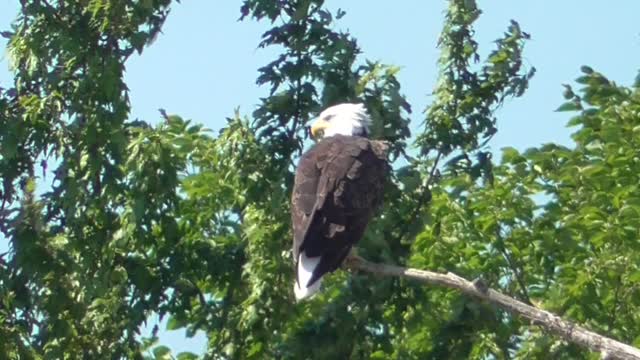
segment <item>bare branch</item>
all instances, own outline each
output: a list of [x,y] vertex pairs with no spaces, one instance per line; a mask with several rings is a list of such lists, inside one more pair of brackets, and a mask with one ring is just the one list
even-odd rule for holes
[[397,238],[401,241],[408,233],[410,228],[410,224],[414,223],[418,218],[422,209],[427,203],[431,201],[431,186],[434,180],[437,169],[438,164],[441,159],[443,155],[443,151],[438,151],[437,155],[433,163],[426,182],[422,185],[419,191],[420,194],[418,202],[412,213],[409,217],[410,221],[403,221],[402,223],[403,225]]
[[510,252],[506,249],[505,242],[502,236],[500,227],[498,227],[496,233],[496,238],[499,240],[497,244],[499,250],[505,259],[509,268],[510,268],[513,273],[518,285],[519,286],[522,298],[527,305],[533,305],[530,298],[524,278],[522,271],[523,271],[522,267],[512,258]]
[[612,359],[631,359],[640,360],[640,349],[636,348],[598,334],[549,312],[524,303],[487,287],[482,280],[470,281],[450,272],[445,274],[422,270],[369,262],[359,257],[351,255],[347,259],[344,265],[348,268],[380,275],[398,277],[416,280],[424,283],[446,287],[458,290],[475,298],[487,301],[510,313],[519,315],[532,321],[533,324],[542,326],[550,332],[560,336],[568,341],[602,354],[603,358]]

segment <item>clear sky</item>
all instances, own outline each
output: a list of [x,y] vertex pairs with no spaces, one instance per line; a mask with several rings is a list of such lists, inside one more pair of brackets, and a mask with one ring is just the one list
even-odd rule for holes
[[[549,142],[571,144],[566,123],[570,114],[553,112],[563,102],[561,84],[570,83],[578,76],[580,65],[589,65],[620,84],[631,85],[640,67],[640,28],[636,19],[640,11],[640,1],[529,0],[519,1],[478,0],[484,12],[476,27],[482,55],[493,49],[492,41],[501,36],[512,18],[533,36],[525,50],[526,65],[538,68],[525,97],[507,102],[499,114],[499,131],[490,144],[494,151],[508,145],[523,149]],[[267,89],[256,87],[257,68],[273,60],[275,51],[256,48],[261,34],[269,24],[257,24],[251,21],[238,22],[240,1],[183,1],[175,4],[164,28],[164,34],[139,57],[132,57],[127,66],[127,82],[131,91],[132,117],[154,122],[159,119],[158,108],[164,108],[170,113],[177,113],[217,131],[238,106],[242,114],[250,115],[261,96],[267,95]],[[349,30],[357,38],[366,58],[401,66],[400,81],[414,110],[412,118],[416,124],[423,120],[423,110],[431,100],[430,95],[437,76],[436,64],[438,52],[435,46],[442,22],[446,1],[386,1],[354,0],[348,1],[326,0],[328,8],[334,10],[341,6],[348,14],[337,23],[339,28]],[[161,341],[178,351],[189,350],[200,353],[205,345],[204,338],[186,339],[182,331],[161,333]],[[0,0],[0,30],[6,30],[17,12],[18,0]],[[4,52],[0,64],[0,86],[8,87],[11,78]],[[5,47],[4,39],[0,39],[0,46]]]

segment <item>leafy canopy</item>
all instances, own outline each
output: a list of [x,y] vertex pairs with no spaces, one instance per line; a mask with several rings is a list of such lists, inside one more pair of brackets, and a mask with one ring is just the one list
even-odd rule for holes
[[[127,1],[103,0],[64,2],[25,0],[10,33],[9,53],[15,70],[15,82],[0,91],[0,229],[10,248],[0,259],[0,354],[7,358],[172,358],[171,349],[157,343],[157,327],[152,334],[140,334],[140,327],[153,312],[169,317],[168,330],[186,328],[189,336],[204,330],[208,339],[207,357],[217,359],[308,358],[419,359],[428,358],[591,358],[595,356],[541,332],[539,328],[452,291],[422,287],[404,281],[337,272],[328,279],[325,291],[310,302],[293,305],[288,202],[295,162],[307,141],[306,127],[311,117],[324,107],[346,101],[364,101],[374,120],[373,137],[393,142],[394,180],[387,190],[385,206],[361,242],[360,253],[372,260],[458,273],[471,278],[483,276],[491,286],[521,300],[544,307],[625,342],[640,345],[639,291],[640,157],[639,89],[620,87],[586,66],[578,95],[568,86],[560,111],[573,111],[574,148],[548,144],[521,153],[513,148],[504,149],[500,163],[495,164],[485,146],[498,129],[495,111],[506,98],[523,96],[536,69],[522,67],[522,50],[529,36],[512,20],[488,57],[480,60],[472,26],[481,13],[474,0],[450,0],[440,41],[440,77],[417,134],[409,136],[411,107],[401,93],[397,67],[366,60],[354,37],[333,27],[345,13],[326,11],[321,0],[244,0],[240,7],[241,19],[270,22],[258,45],[279,49],[279,56],[259,69],[257,84],[271,89],[249,118],[236,113],[217,134],[165,112],[157,125],[129,119],[130,105],[123,73],[127,59],[154,40],[169,12],[170,0]],[[195,359],[196,354],[180,353],[176,359]]]

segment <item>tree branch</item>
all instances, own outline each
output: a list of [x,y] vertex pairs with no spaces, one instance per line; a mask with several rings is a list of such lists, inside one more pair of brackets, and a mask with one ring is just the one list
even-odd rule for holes
[[445,274],[428,271],[383,264],[373,263],[352,255],[345,260],[345,266],[348,268],[380,275],[398,277],[416,280],[420,282],[455,289],[475,298],[487,301],[510,313],[519,315],[530,320],[535,325],[539,325],[568,341],[602,354],[602,359],[631,359],[640,360],[640,349],[625,344],[590,331],[585,328],[564,319],[547,311],[526,304],[487,287],[482,280],[469,281],[451,272]]
[[520,290],[522,298],[527,305],[533,305],[530,298],[523,276],[522,271],[522,267],[514,261],[509,252],[506,248],[504,240],[501,234],[499,227],[496,232],[496,237],[498,240],[498,249],[502,254],[506,261],[508,266],[513,273]]
[[434,180],[437,169],[437,166],[443,155],[443,151],[438,151],[438,152],[430,171],[427,180],[420,191],[421,194],[415,207],[412,213],[409,217],[410,221],[403,221],[402,223],[403,225],[397,238],[401,242],[408,233],[410,228],[410,224],[414,223],[418,218],[423,207],[427,202],[431,201],[432,196],[430,187]]

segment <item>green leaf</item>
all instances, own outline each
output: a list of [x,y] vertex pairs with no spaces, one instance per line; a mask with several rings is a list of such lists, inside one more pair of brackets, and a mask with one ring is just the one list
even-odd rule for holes
[[161,345],[159,346],[158,346],[153,349],[153,353],[156,359],[166,359],[170,358],[171,350],[166,346]]
[[177,330],[186,326],[188,322],[182,317],[177,316],[173,315],[175,316],[170,316],[167,322],[166,329],[167,330]]
[[583,108],[582,107],[579,102],[571,101],[570,102],[566,102],[564,103],[554,111],[558,112],[573,111],[581,110]]
[[195,354],[190,352],[180,352],[182,353],[178,353],[176,357],[177,360],[196,360],[199,358],[198,355]]
[[594,71],[591,67],[584,65],[580,68],[582,72],[588,75],[590,75],[594,73]]
[[378,350],[370,355],[370,359],[378,360],[382,360],[390,358],[389,357],[384,351],[380,350]]
[[510,163],[515,161],[516,160],[523,160],[525,159],[520,156],[520,154],[517,149],[516,149],[512,147],[506,147],[502,148],[502,156],[503,162],[505,162]]

